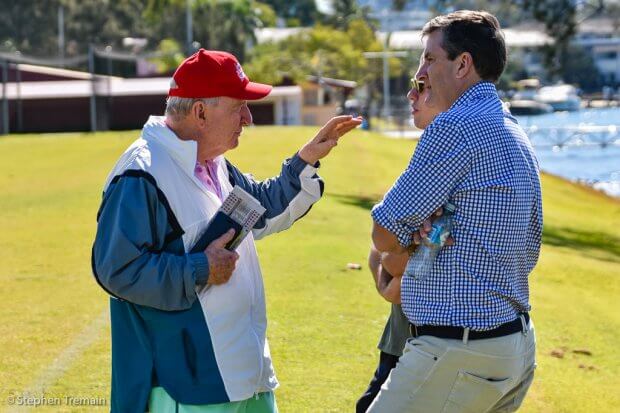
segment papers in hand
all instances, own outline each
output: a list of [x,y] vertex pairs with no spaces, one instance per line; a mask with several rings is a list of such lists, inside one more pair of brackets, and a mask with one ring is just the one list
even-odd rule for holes
[[191,252],[203,252],[211,242],[218,238],[232,228],[236,231],[232,240],[226,245],[226,249],[233,251],[239,245],[266,211],[264,208],[254,197],[236,185],[216,213],[209,222],[205,231],[193,248]]

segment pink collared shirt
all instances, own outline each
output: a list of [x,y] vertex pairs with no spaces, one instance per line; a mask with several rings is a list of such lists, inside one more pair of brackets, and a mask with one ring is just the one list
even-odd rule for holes
[[221,187],[219,181],[217,177],[217,163],[212,160],[205,160],[206,167],[201,164],[200,162],[196,162],[194,173],[195,175],[207,189],[215,194],[219,199],[223,201],[222,196]]

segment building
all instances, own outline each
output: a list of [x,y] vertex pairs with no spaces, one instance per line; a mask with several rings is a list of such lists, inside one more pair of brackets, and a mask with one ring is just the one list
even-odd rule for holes
[[421,29],[424,25],[432,16],[432,9],[436,1],[430,0],[420,0],[413,2],[406,2],[402,11],[397,11],[393,10],[393,0],[358,0],[359,7],[368,7],[371,11],[371,16],[379,21],[381,31],[401,31]]
[[[166,77],[136,78],[125,78],[101,75],[92,76],[86,72],[25,64],[8,64],[7,81],[2,88],[0,111],[0,131],[6,131],[4,124],[8,124],[8,132],[44,132],[140,129],[150,114],[163,114],[170,79]],[[298,86],[275,87],[267,98],[250,104],[255,124],[297,125],[302,123],[302,89]]]
[[304,125],[323,125],[340,111],[346,101],[355,89],[357,87],[357,83],[353,81],[323,77],[309,76],[307,81],[302,85],[303,95],[302,121]]
[[616,86],[620,85],[620,43],[619,20],[608,17],[599,17],[585,20],[579,24],[578,33],[574,40],[574,44],[583,47],[592,57],[601,75],[601,81],[603,84]]

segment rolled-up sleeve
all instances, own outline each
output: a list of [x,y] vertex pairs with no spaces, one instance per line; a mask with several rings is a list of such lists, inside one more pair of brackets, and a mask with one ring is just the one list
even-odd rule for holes
[[394,234],[402,246],[406,248],[413,242],[413,234],[418,231],[422,222],[440,207],[446,203],[455,187],[467,171],[470,166],[472,155],[464,138],[457,128],[451,125],[441,124],[432,124],[424,133],[407,168],[396,181],[386,194],[381,202],[374,206],[371,214],[374,221],[379,225]]

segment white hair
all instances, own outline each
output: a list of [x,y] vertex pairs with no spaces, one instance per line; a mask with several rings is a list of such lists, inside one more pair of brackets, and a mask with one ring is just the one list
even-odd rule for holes
[[173,96],[169,96],[166,101],[165,115],[175,120],[180,120],[186,117],[190,112],[192,107],[196,102],[200,101],[207,105],[216,106],[219,102],[219,97],[205,98],[186,98]]

